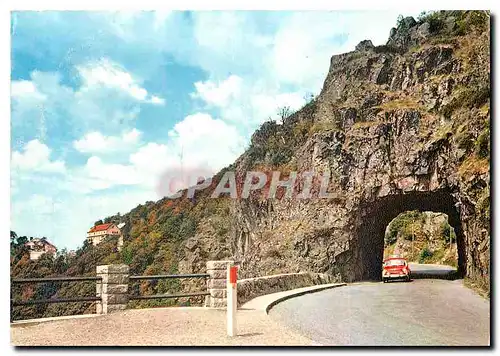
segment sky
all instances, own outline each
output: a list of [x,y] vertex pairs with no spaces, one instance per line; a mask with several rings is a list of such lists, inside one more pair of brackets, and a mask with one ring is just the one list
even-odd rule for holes
[[311,96],[319,94],[328,71],[331,55],[352,51],[361,40],[370,39],[376,45],[385,44],[400,11],[348,12],[344,11],[302,12],[219,11],[95,12],[11,12],[11,229],[19,235],[46,237],[59,248],[75,249],[82,244],[90,227],[98,220],[117,213],[126,213],[139,204],[160,199],[165,195],[162,180],[180,167],[200,167],[211,174],[230,164],[248,147],[251,134],[264,121],[277,118],[278,109],[288,105],[293,111],[303,106]]

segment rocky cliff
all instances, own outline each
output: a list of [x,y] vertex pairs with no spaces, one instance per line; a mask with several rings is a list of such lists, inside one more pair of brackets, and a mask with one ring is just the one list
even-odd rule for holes
[[[489,289],[490,239],[489,203],[490,199],[489,149],[490,145],[490,37],[489,14],[481,11],[442,11],[423,16],[418,20],[403,17],[391,31],[386,45],[374,47],[369,40],[361,42],[353,52],[333,56],[321,93],[301,110],[283,120],[282,124],[267,122],[253,135],[250,147],[230,168],[242,173],[248,170],[269,169],[282,171],[282,180],[289,171],[331,171],[331,179],[328,191],[336,195],[329,199],[266,199],[252,195],[250,199],[224,200],[227,208],[223,216],[208,212],[200,221],[195,236],[186,241],[184,257],[179,266],[186,271],[203,269],[205,259],[232,257],[242,261],[242,277],[306,271],[329,274],[342,281],[379,278],[385,230],[390,221],[400,213],[411,209],[446,213],[457,235],[459,266],[461,273]],[[295,184],[299,188],[303,183],[299,178]],[[224,231],[216,232],[217,227],[224,226]]]
[[[62,255],[53,260],[49,256],[30,262],[27,252],[11,244],[11,277],[73,276],[94,275],[96,266],[102,264],[127,263],[132,275],[170,274],[206,271],[206,261],[232,259],[241,260],[240,279],[285,273],[309,272],[327,274],[330,281],[349,281],[380,278],[380,269],[384,251],[384,234],[389,223],[401,213],[410,210],[430,211],[446,214],[455,231],[460,272],[485,291],[489,292],[490,248],[490,20],[488,13],[481,11],[445,11],[432,13],[417,19],[402,17],[391,31],[386,45],[376,47],[368,40],[361,42],[353,52],[333,56],[321,93],[298,112],[283,118],[283,123],[266,122],[253,134],[250,147],[238,160],[215,176],[213,182],[220,180],[226,170],[236,171],[238,183],[248,170],[281,172],[281,181],[292,171],[330,173],[329,198],[297,199],[297,194],[288,199],[280,187],[274,200],[253,191],[249,199],[209,198],[210,190],[198,191],[194,198],[163,199],[139,205],[127,214],[107,217],[104,222],[125,222],[123,248],[117,252],[116,241],[106,241],[95,247],[85,244],[76,252],[76,256]],[[15,299],[63,297],[92,293],[94,287],[90,284],[46,288],[41,285],[13,292]],[[168,281],[142,281],[131,286],[132,292],[138,294],[160,294],[186,290],[198,291],[204,288],[203,281]],[[88,312],[93,306],[68,304],[16,308],[15,317],[53,316]],[[139,307],[164,306],[167,302],[141,301],[132,306]],[[304,179],[301,175],[295,182],[296,193],[304,189]],[[318,185],[313,183],[312,193],[317,193]],[[194,299],[182,303],[198,303]]]

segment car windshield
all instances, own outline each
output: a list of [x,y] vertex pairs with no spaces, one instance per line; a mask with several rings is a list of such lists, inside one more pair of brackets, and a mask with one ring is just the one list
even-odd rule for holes
[[385,263],[386,266],[404,266],[406,265],[406,261],[402,259],[389,259],[391,260],[387,260]]

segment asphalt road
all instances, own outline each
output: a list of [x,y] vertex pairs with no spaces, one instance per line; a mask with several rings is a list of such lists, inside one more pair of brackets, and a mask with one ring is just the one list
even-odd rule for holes
[[444,277],[448,275],[452,275],[456,272],[456,268],[449,266],[445,265],[429,264],[423,264],[409,263],[410,270],[415,278],[423,277],[428,278],[434,278],[432,277],[440,278]]
[[461,280],[452,281],[433,279],[422,279],[409,282],[393,282],[389,283],[375,282],[357,283],[342,287],[305,295],[282,302],[271,309],[268,315],[283,325],[323,345],[390,346],[488,346],[490,342],[490,309],[489,300],[483,298],[464,286]]

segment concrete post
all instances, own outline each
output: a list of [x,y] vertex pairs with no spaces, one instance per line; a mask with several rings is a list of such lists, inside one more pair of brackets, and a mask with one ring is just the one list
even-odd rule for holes
[[128,302],[129,265],[119,264],[121,265],[104,265],[96,267],[96,275],[102,277],[102,283],[97,282],[96,295],[101,297],[101,303],[97,302],[96,311],[97,314],[106,314],[125,309]]
[[225,308],[227,305],[227,268],[228,264],[232,264],[235,262],[227,260],[225,261],[209,261],[206,263],[207,269],[207,274],[209,274],[207,282],[207,288],[210,295],[207,296],[205,300],[205,307],[218,308]]
[[237,301],[237,267],[232,263],[227,264],[227,336],[236,336],[236,323]]

